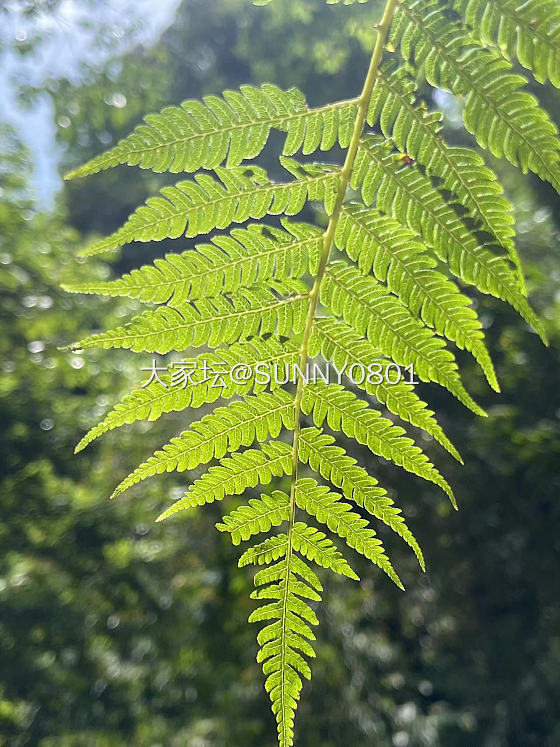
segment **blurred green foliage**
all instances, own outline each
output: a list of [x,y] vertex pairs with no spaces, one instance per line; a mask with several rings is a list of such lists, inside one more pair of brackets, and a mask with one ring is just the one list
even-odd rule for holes
[[[245,623],[251,608],[247,573],[236,569],[236,551],[212,528],[222,509],[214,504],[158,526],[152,520],[186,482],[184,474],[149,483],[111,503],[106,499],[122,475],[180,429],[185,416],[172,415],[150,428],[122,428],[74,458],[72,447],[150,362],[128,354],[97,352],[82,356],[56,350],[87,331],[115,323],[131,305],[67,296],[57,289],[63,279],[91,278],[139,265],[154,256],[154,247],[127,247],[112,270],[104,263],[82,265],[73,259],[78,247],[91,232],[109,233],[156,184],[157,176],[122,167],[66,189],[54,214],[39,214],[26,194],[30,165],[12,133],[3,130],[0,169],[1,412],[0,517],[0,745],[54,747],[113,746],[268,747],[274,729],[256,663],[254,631]],[[384,535],[408,591],[403,595],[364,562],[359,585],[328,579],[313,679],[300,710],[297,736],[302,747],[392,747],[556,747],[560,742],[560,636],[559,567],[560,424],[559,201],[542,185],[495,163],[516,206],[520,251],[526,265],[530,292],[550,331],[549,349],[504,305],[485,299],[482,310],[503,393],[495,397],[465,358],[467,386],[488,410],[490,418],[476,420],[434,387],[425,392],[466,461],[461,469],[430,443],[426,448],[456,490],[461,510],[455,514],[436,492],[378,462],[369,466],[395,493],[425,551],[429,571],[422,576],[406,547]],[[51,84],[57,121],[66,116],[71,125],[59,128],[68,167],[84,161],[130,130],[146,110],[244,83],[268,81],[304,88],[313,103],[354,95],[365,66],[377,6],[331,7],[314,0],[279,0],[267,8],[254,8],[244,0],[184,0],[171,27],[155,45],[111,60],[79,86],[63,79]],[[558,92],[544,97],[556,121],[560,121]]]

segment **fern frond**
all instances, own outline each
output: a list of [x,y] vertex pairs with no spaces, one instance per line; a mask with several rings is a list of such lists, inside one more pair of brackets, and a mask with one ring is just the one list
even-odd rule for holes
[[332,541],[321,531],[313,527],[308,526],[302,522],[296,522],[293,527],[293,548],[309,560],[313,561],[322,567],[333,571],[339,574],[344,575],[355,580],[360,580],[346,560],[338,550]]
[[284,297],[262,288],[242,289],[230,297],[220,296],[174,307],[162,306],[145,312],[125,325],[109,331],[93,335],[72,345],[70,349],[85,349],[94,347],[130,349],[135,352],[167,353],[173,350],[182,351],[192,346],[199,347],[206,344],[214,348],[223,343],[230,343],[257,335],[275,334],[284,335],[303,330],[307,312],[309,289],[302,281],[285,279],[281,284],[270,281],[270,285],[281,291],[292,294]]
[[[272,526],[278,526],[289,518],[289,497],[281,491],[274,491],[270,497],[263,493],[260,499],[251,499],[248,505],[242,506],[223,517],[223,522],[215,525],[218,530],[230,533],[233,544],[237,544],[248,539],[255,534],[269,531]],[[288,459],[291,464],[288,446]]]
[[316,273],[322,245],[322,231],[313,225],[282,220],[284,230],[256,223],[245,229],[233,229],[229,235],[214,237],[211,243],[197,245],[195,249],[178,254],[172,253],[161,259],[156,259],[153,264],[136,269],[116,280],[91,284],[67,284],[62,287],[69,292],[134,298],[144,302],[179,306],[186,302],[233,292],[273,279],[302,278],[307,272]]
[[220,461],[219,465],[212,467],[201,477],[193,482],[185,494],[155,520],[162,521],[180,511],[221,500],[227,496],[243,494],[246,489],[270,483],[274,477],[291,474],[292,458],[290,445],[277,441],[271,441],[261,445],[261,449],[248,449],[241,453],[237,453]]
[[384,67],[379,76],[372,97],[368,114],[368,123],[372,126],[378,124],[386,138],[392,138],[400,152],[410,157],[423,166],[428,174],[441,180],[441,187],[455,195],[461,207],[467,211],[468,216],[474,220],[506,249],[509,257],[518,270],[517,280],[525,293],[525,289],[520,259],[515,247],[512,207],[503,194],[503,190],[496,176],[485,164],[481,156],[472,149],[448,146],[442,136],[442,115],[415,103],[416,84],[406,68],[393,69],[393,65]]
[[[322,567],[356,580],[360,580],[329,538],[324,533],[301,522],[296,522],[293,527],[293,549],[315,562]],[[245,551],[239,561],[239,566],[268,564],[285,555],[288,547],[288,539],[286,534],[280,534],[269,538]],[[294,571],[305,578],[305,574],[300,572],[302,561],[292,554],[292,559],[297,558],[297,562],[293,563]]]
[[327,487],[318,485],[316,481],[310,478],[299,479],[296,485],[296,505],[322,523],[344,540],[348,545],[380,567],[394,582],[398,587],[404,590],[403,585],[388,558],[381,542],[377,537],[375,532],[369,526],[367,521],[351,510],[350,504],[343,502],[338,494],[331,492]]
[[406,524],[400,510],[394,504],[386,492],[368,472],[357,464],[356,460],[346,454],[343,448],[336,445],[333,437],[315,428],[305,428],[301,433],[299,452],[300,459],[342,491],[343,495],[354,502],[394,531],[409,545],[414,552],[422,569],[425,570],[425,564],[422,552],[416,540]]
[[378,280],[386,283],[389,290],[399,297],[409,310],[440,334],[473,354],[494,389],[499,390],[493,365],[485,345],[481,324],[467,297],[460,293],[457,287],[442,274],[436,271],[437,261],[416,238],[414,234],[404,228],[393,219],[373,209],[354,204],[346,206],[339,221],[335,243],[357,262],[362,272],[368,274],[371,270]]
[[404,58],[422,66],[427,80],[430,84],[464,97],[463,119],[467,130],[473,134],[481,147],[486,148],[497,157],[505,157],[524,172],[532,171],[560,191],[560,181],[557,164],[560,158],[557,129],[535,97],[524,89],[525,78],[512,72],[511,64],[500,55],[477,45],[473,37],[466,32],[463,26],[451,20],[440,0],[405,0],[399,6],[392,32],[392,43],[399,46]]
[[[214,380],[221,370],[231,371],[240,364],[248,365],[254,371],[260,362],[268,366],[275,364],[291,365],[297,362],[299,353],[296,347],[288,343],[282,343],[275,337],[264,340],[236,343],[225,349],[220,349],[214,353],[204,353],[192,360],[194,370],[190,381],[185,381],[184,386],[175,385],[172,375],[160,375],[160,381],[154,380],[146,386],[135,389],[112,408],[103,419],[86,433],[76,447],[75,452],[79,452],[95,439],[115,428],[141,420],[155,421],[163,414],[190,408],[197,408],[221,398],[225,399],[262,390],[266,385],[259,383],[254,376],[244,382],[239,382],[230,376],[221,376],[221,381]],[[272,376],[268,388],[280,386]],[[205,375],[206,368],[211,375]]]
[[192,237],[228,227],[231,223],[243,223],[251,218],[259,219],[266,215],[294,215],[300,212],[307,201],[317,201],[323,203],[327,212],[331,213],[336,197],[337,175],[338,171],[336,167],[317,164],[302,164],[282,156],[281,161],[285,169],[296,178],[293,182],[275,183],[270,181],[265,171],[259,167],[215,168],[219,181],[206,174],[199,174],[194,179],[180,182],[173,186],[163,187],[160,191],[160,196],[150,198],[132,214],[123,226],[110,236],[95,243],[80,253],[82,257],[96,255],[121,247],[133,241],[156,241],[183,236]]
[[277,560],[285,555],[288,547],[288,539],[286,534],[281,533],[275,536],[270,537],[246,550],[240,558],[238,562],[239,567],[250,565],[265,565]]
[[315,324],[309,347],[311,357],[321,353],[326,360],[332,361],[339,371],[351,371],[353,365],[363,366],[368,373],[364,378],[355,379],[355,385],[373,396],[391,412],[404,420],[421,429],[434,438],[458,461],[462,464],[462,459],[439,425],[432,411],[428,409],[427,405],[414,391],[413,386],[402,381],[389,383],[384,375],[379,382],[369,376],[369,368],[373,363],[382,367],[390,362],[380,357],[374,345],[366,340],[349,325],[340,319],[318,318]]
[[[321,600],[320,592],[322,588],[315,574],[297,552],[320,565],[352,578],[358,578],[329,539],[321,531],[297,521],[291,529],[291,545],[287,535],[281,534],[249,549],[240,559],[239,565],[268,563],[282,559],[271,567],[258,572],[255,576],[255,590],[251,595],[252,599],[267,600],[250,615],[249,622],[267,622],[266,626],[258,633],[257,640],[260,647],[257,659],[262,665],[266,677],[265,688],[269,695],[277,722],[279,744],[283,747],[291,747],[294,742],[294,718],[302,686],[302,676],[310,680],[311,672],[304,655],[311,657],[315,655],[310,642],[316,640],[311,627],[318,624],[318,619],[308,601],[317,602]],[[230,518],[231,526],[241,521],[242,525],[250,510],[249,531],[245,523],[241,532],[252,534],[253,529],[258,530],[261,520],[264,526],[277,523],[279,506],[289,508],[289,496],[276,490],[272,497],[262,496],[261,501],[254,501],[240,513],[233,512]]]
[[331,149],[337,142],[343,147],[347,147],[352,131],[351,126],[355,117],[356,101],[344,101],[316,109],[309,109],[301,92],[294,88],[284,91],[270,83],[259,87],[244,85],[238,91],[225,91],[222,96],[205,96],[202,101],[186,100],[179,106],[166,107],[160,113],[148,115],[132,134],[120,141],[116,146],[66,175],[66,180],[86,176],[122,164],[137,166],[157,172],[195,172],[201,169],[214,170],[227,160],[227,167],[234,167],[259,155],[263,149],[273,128],[287,133],[284,152],[289,155],[300,149],[305,153]]
[[198,421],[191,424],[189,428],[173,439],[137,468],[119,484],[113,493],[112,498],[148,477],[165,472],[190,470],[215,458],[221,458],[227,452],[237,451],[241,446],[250,446],[255,440],[262,442],[270,436],[277,437],[283,427],[290,429],[294,426],[294,402],[289,393],[280,389],[272,393],[261,392],[257,395],[249,395],[242,400],[233,402],[226,406],[218,408]]
[[324,151],[331,150],[337,143],[343,148],[348,147],[352,134],[358,103],[357,99],[351,99],[313,109],[308,109],[305,115],[287,122],[285,126],[279,128],[287,132],[282,152],[288,157],[300,150],[304,155],[314,153],[319,150]]
[[[249,620],[266,623],[256,639],[277,726],[279,747],[294,745],[294,718],[304,679],[309,677],[321,584],[312,563],[353,579],[359,578],[326,533],[297,519],[304,511],[378,566],[402,589],[402,584],[370,522],[381,521],[410,545],[424,570],[424,555],[398,507],[376,480],[322,428],[366,446],[372,453],[443,489],[456,508],[452,489],[424,452],[393,419],[399,418],[422,430],[462,462],[428,405],[413,390],[414,377],[441,385],[475,413],[486,415],[464,388],[450,344],[473,354],[493,389],[499,389],[480,321],[462,283],[506,301],[546,340],[544,330],[528,302],[515,242],[513,210],[496,175],[475,150],[449,145],[443,138],[443,117],[415,100],[422,80],[459,98],[465,124],[480,146],[560,188],[560,140],[555,126],[512,66],[519,61],[538,79],[560,87],[560,11],[553,0],[385,0],[369,65],[359,97],[312,109],[298,90],[248,86],[151,114],[127,139],[68,175],[75,178],[121,164],[174,173],[209,169],[165,188],[135,211],[121,228],[81,253],[97,255],[135,241],[159,241],[229,229],[229,235],[213,235],[182,254],[170,254],[115,280],[66,286],[69,291],[124,297],[157,305],[111,331],[94,334],[69,349],[104,347],[164,354],[202,348],[196,359],[172,363],[161,379],[154,363],[150,382],[126,396],[78,443],[78,450],[102,434],[124,424],[230,400],[192,423],[135,469],[115,488],[114,496],[155,474],[208,467],[158,519],[270,484],[270,491],[235,504],[216,526],[236,543],[266,534],[239,558],[239,567],[255,565],[255,609]],[[262,153],[273,129],[285,133],[280,162],[291,176],[277,183],[259,166],[244,163]],[[345,151],[340,164],[300,163],[291,156],[329,150],[338,144]],[[287,220],[314,201],[328,214],[323,228]],[[336,368],[338,384],[331,383],[332,370],[308,365],[320,357]],[[246,223],[277,215],[282,227]],[[353,5],[368,0],[326,0],[331,4]],[[383,54],[390,49],[397,61],[383,66]],[[360,204],[345,201],[350,189],[359,194]],[[332,258],[336,249],[346,253],[348,261]],[[346,389],[340,385],[342,375],[353,383]],[[380,135],[363,132],[368,124]]]
[[550,81],[556,88],[560,88],[560,8],[556,0],[454,0],[453,6],[473,29],[474,34],[483,43],[498,46],[501,52],[511,60],[516,59],[524,67],[532,72],[536,80],[541,83]]
[[[291,561],[291,565],[294,572],[308,583],[311,588],[319,592],[323,591],[323,587],[316,573],[299,556],[292,554]],[[284,563],[281,561],[260,570],[255,574],[254,581],[255,585],[261,586],[267,583],[271,583],[282,579],[284,572]],[[259,640],[265,640],[267,635],[264,629],[259,636]]]
[[355,394],[338,385],[317,383],[304,389],[301,406],[304,413],[312,416],[314,424],[319,427],[326,421],[329,428],[336,432],[342,432],[347,436],[368,447],[373,453],[386,459],[414,474],[439,486],[449,497],[452,503],[456,507],[455,500],[451,488],[413,440],[405,436],[405,430],[382,416],[378,411],[368,407],[366,402],[357,398]]
[[439,259],[447,263],[451,272],[466,283],[473,285],[480,291],[493,295],[507,302],[546,340],[546,335],[543,328],[519,287],[511,269],[503,257],[497,256],[481,245],[437,189],[433,187],[430,179],[415,166],[403,165],[399,157],[391,153],[391,144],[376,136],[364,136],[356,161],[352,181],[354,188],[360,189],[364,202],[369,206],[375,202],[379,209],[389,214],[423,238]]
[[309,625],[318,625],[318,620],[307,600],[321,601],[319,593],[305,581],[299,580],[292,566],[292,556],[290,552],[279,565],[282,575],[277,583],[262,583],[262,575],[256,583],[256,589],[251,596],[255,599],[270,599],[274,600],[261,606],[250,615],[249,622],[268,622],[267,626],[257,637],[261,647],[256,659],[263,664],[263,672],[266,676],[265,687],[269,695],[277,722],[279,744],[285,747],[293,745],[293,731],[295,712],[302,687],[302,676],[310,680],[311,671],[302,654],[314,656],[310,642],[315,638]]
[[474,402],[462,385],[453,354],[445,346],[445,342],[411,314],[407,308],[372,277],[363,275],[355,268],[347,265],[340,260],[329,265],[322,288],[321,301],[337,316],[341,317],[361,335],[365,337],[398,364],[405,366],[413,365],[418,376],[425,381],[434,381],[445,387],[465,405],[479,415],[485,415],[484,411]]

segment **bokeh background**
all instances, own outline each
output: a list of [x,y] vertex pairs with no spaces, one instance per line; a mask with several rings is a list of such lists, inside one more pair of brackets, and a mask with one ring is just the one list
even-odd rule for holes
[[[76,251],[91,235],[111,232],[164,178],[124,167],[64,186],[59,174],[113,144],[150,110],[248,82],[299,86],[315,105],[358,93],[366,65],[379,5],[329,6],[318,0],[277,0],[265,9],[244,0],[5,0],[0,5],[0,412],[0,744],[16,747],[157,747],[273,747],[275,730],[256,657],[255,626],[248,626],[250,576],[235,566],[239,550],[213,528],[223,508],[216,504],[157,525],[153,519],[195,475],[174,475],[146,482],[113,502],[107,499],[116,483],[157,447],[185,427],[185,414],[111,433],[75,458],[74,443],[132,385],[142,382],[148,358],[118,351],[61,352],[56,348],[133,312],[134,303],[65,296],[58,288],[64,278],[107,277],[145,262],[171,248],[186,248],[187,240],[126,248],[113,264],[76,262]],[[358,455],[395,495],[424,550],[429,570],[423,575],[400,538],[382,535],[408,590],[401,594],[374,568],[353,558],[362,580],[359,584],[327,578],[313,681],[305,686],[296,729],[301,747],[558,747],[560,743],[560,395],[560,200],[547,186],[501,163],[494,163],[515,206],[519,243],[533,303],[545,321],[552,342],[548,350],[506,305],[487,299],[477,299],[503,390],[502,397],[492,394],[468,358],[461,356],[467,386],[491,416],[477,419],[436,388],[423,390],[467,464],[461,468],[427,440],[424,446],[456,490],[461,511],[453,512],[443,495],[364,453]],[[473,144],[458,126],[457,102],[428,88],[422,94],[445,110],[449,140]],[[560,124],[560,94],[529,84]]]

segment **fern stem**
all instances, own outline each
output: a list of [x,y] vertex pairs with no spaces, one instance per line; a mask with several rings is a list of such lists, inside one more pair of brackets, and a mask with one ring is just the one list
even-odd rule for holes
[[[388,34],[397,4],[397,0],[387,0],[381,22],[377,27],[377,38],[362,91],[358,100],[358,108],[352,136],[339,178],[337,197],[334,208],[323,236],[323,246],[319,266],[309,298],[309,308],[302,343],[300,357],[300,371],[304,372],[307,361],[309,342],[313,327],[321,286],[328,263],[347,188],[349,183],[360,140],[366,120],[370,100],[378,74]],[[301,404],[305,383],[300,372],[294,403],[294,426],[292,456],[292,470],[287,537],[285,590],[283,596],[282,629],[282,639],[286,638],[286,630],[289,578],[290,578],[296,505],[296,486],[298,477],[299,447],[301,428]],[[284,659],[286,646],[282,646],[282,660],[280,670],[283,679],[287,668]],[[282,681],[280,689],[282,700],[285,692],[285,682]],[[281,706],[283,712],[284,702]]]
[[[323,247],[318,269],[309,298],[309,308],[302,343],[300,357],[300,370],[304,371],[307,363],[309,342],[313,327],[321,286],[334,242],[335,233],[340,217],[345,196],[349,183],[361,136],[363,132],[372,93],[378,74],[387,38],[398,0],[387,0],[381,21],[377,27],[377,37],[362,91],[358,99],[357,113],[352,136],[339,178],[336,202],[323,236]],[[294,426],[292,456],[292,476],[289,511],[287,559],[287,573],[289,578],[289,567],[292,550],[292,534],[295,521],[296,498],[296,485],[298,477],[299,451],[299,444],[301,429],[301,404],[305,383],[303,377],[300,373],[298,381],[294,405]],[[284,607],[287,602],[287,594],[284,601]]]

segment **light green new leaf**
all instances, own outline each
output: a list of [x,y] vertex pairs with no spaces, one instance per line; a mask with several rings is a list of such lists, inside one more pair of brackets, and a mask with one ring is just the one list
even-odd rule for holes
[[424,381],[434,381],[445,387],[464,404],[476,413],[485,416],[484,412],[472,399],[462,385],[453,354],[447,349],[443,340],[410,313],[404,304],[370,276],[364,276],[355,268],[340,261],[331,263],[322,288],[321,300],[334,315],[341,318],[396,363],[403,366],[413,366],[416,374]]
[[70,349],[85,349],[94,347],[130,349],[135,352],[146,352],[164,354],[174,350],[183,351],[192,346],[200,347],[206,344],[211,347],[247,339],[259,335],[288,335],[303,329],[307,313],[309,289],[302,281],[286,280],[281,283],[269,282],[274,289],[288,291],[291,295],[284,297],[272,291],[259,288],[241,289],[230,297],[220,296],[174,307],[162,306],[145,312],[125,325],[110,331],[93,335],[72,345]]
[[351,510],[350,504],[343,502],[339,495],[320,485],[312,478],[299,479],[296,485],[295,499],[298,507],[317,519],[344,540],[351,547],[379,566],[394,582],[399,588],[404,589],[400,580],[388,558],[381,542],[377,537],[374,530],[370,528],[367,521]]
[[302,400],[302,409],[305,414],[312,415],[314,424],[319,427],[325,422],[332,431],[340,432],[362,444],[367,445],[374,455],[380,456],[416,475],[434,483],[447,493],[452,503],[456,507],[455,500],[451,488],[412,439],[406,437],[404,429],[394,424],[349,391],[338,385],[318,383],[305,387]]
[[336,445],[333,437],[315,428],[305,428],[301,434],[299,452],[300,459],[342,491],[344,496],[366,510],[377,519],[384,523],[401,537],[414,551],[423,570],[425,570],[423,554],[416,540],[406,524],[401,512],[394,504],[386,492],[368,472],[357,464],[356,460],[346,454],[343,448]]
[[462,464],[462,459],[439,425],[433,413],[426,404],[414,391],[414,386],[401,380],[397,382],[394,378],[388,381],[387,366],[391,366],[391,361],[381,357],[374,345],[364,338],[351,326],[339,319],[332,319],[325,317],[316,320],[310,342],[310,355],[314,356],[321,353],[326,360],[331,361],[341,373],[351,374],[354,369],[360,372],[362,367],[366,371],[363,377],[358,373],[353,382],[356,386],[374,397],[391,412],[404,420],[421,429],[434,438]]
[[[247,493],[245,500],[230,507],[216,526],[236,544],[262,536],[240,556],[239,567],[255,566],[252,621],[261,623],[258,654],[277,725],[279,747],[294,746],[294,719],[304,680],[309,678],[322,587],[317,566],[354,580],[358,578],[329,535],[367,557],[402,588],[399,577],[370,523],[383,523],[411,547],[424,570],[423,553],[397,505],[371,474],[378,457],[440,487],[456,505],[451,488],[425,453],[387,413],[421,430],[462,461],[431,410],[414,389],[414,377],[443,386],[475,413],[485,415],[463,386],[451,345],[472,353],[493,389],[499,389],[474,302],[462,284],[507,301],[545,340],[545,331],[529,304],[516,248],[512,207],[497,176],[475,149],[447,144],[443,136],[443,115],[416,100],[425,83],[456,96],[466,127],[483,149],[543,178],[560,191],[558,130],[512,65],[524,65],[536,79],[560,87],[560,11],[557,0],[386,0],[376,31],[377,38],[360,96],[311,109],[300,92],[263,84],[187,102],[148,116],[130,135],[68,176],[83,176],[121,164],[194,175],[146,200],[115,233],[90,245],[82,254],[95,255],[130,244],[211,234],[195,246],[188,245],[114,280],[66,286],[69,291],[130,298],[157,305],[113,330],[94,334],[69,348],[122,348],[153,353],[181,353],[186,360],[171,362],[166,373],[133,390],[81,439],[78,449],[120,425],[227,401],[189,426],[129,474],[115,489],[114,496],[155,474],[208,467],[160,517]],[[271,131],[285,132],[279,161],[291,176],[276,182],[258,165],[245,163],[278,144]],[[335,441],[342,437],[367,446],[375,461],[367,471]],[[287,220],[305,209],[307,221],[317,207],[325,213],[314,225]],[[308,162],[305,156],[330,149],[335,164]],[[327,0],[328,4],[354,5],[368,0]],[[250,493],[260,484],[271,489],[258,497]],[[305,523],[307,518],[326,527],[326,532]],[[333,486],[319,485],[307,470]]]
[[[260,450],[248,449],[241,453],[235,453],[230,457],[222,459],[219,464],[211,468],[191,485],[183,497],[178,500],[158,517],[156,521],[161,521],[180,511],[220,500],[228,496],[241,494],[258,484],[269,484],[274,477],[290,474],[292,466],[290,446],[282,442],[273,441],[262,444]],[[224,529],[221,524],[218,529]]]
[[280,281],[290,278],[301,278],[307,273],[316,273],[323,241],[321,230],[312,225],[283,220],[284,230],[259,224],[250,225],[247,229],[233,229],[229,235],[213,237],[212,243],[200,244],[194,249],[178,254],[169,254],[163,259],[156,259],[153,264],[136,269],[116,280],[91,284],[66,284],[63,288],[69,292],[131,297],[145,302],[180,306],[186,302],[233,292],[272,280]]
[[505,196],[496,175],[485,164],[480,154],[469,148],[448,146],[442,135],[442,113],[429,111],[425,106],[416,105],[415,98],[416,85],[406,68],[393,69],[394,65],[389,65],[380,73],[373,94],[368,113],[368,123],[373,126],[378,124],[386,138],[392,138],[399,151],[424,166],[429,175],[441,181],[441,188],[453,193],[451,200],[455,200],[477,224],[503,247],[518,271],[517,278],[521,288],[525,291],[520,259],[515,247],[513,208]]
[[294,215],[300,212],[308,200],[322,202],[327,212],[331,213],[336,198],[337,168],[318,164],[301,164],[284,156],[281,160],[285,169],[296,178],[293,182],[275,183],[270,181],[265,171],[259,167],[215,168],[219,181],[206,174],[199,174],[194,180],[182,181],[173,186],[163,187],[158,197],[151,197],[129,217],[124,226],[108,237],[93,244],[81,252],[81,256],[92,256],[116,249],[134,241],[148,242],[184,236],[191,237],[226,228],[233,223],[243,223],[251,218],[259,219],[266,215]]
[[120,141],[116,146],[66,175],[67,179],[82,177],[122,164],[137,166],[157,172],[195,172],[201,169],[214,170],[226,161],[229,168],[258,156],[266,144],[273,128],[287,133],[284,153],[291,155],[301,148],[304,154],[319,150],[329,150],[338,142],[343,148],[348,146],[356,109],[356,101],[340,102],[315,109],[308,109],[303,93],[294,88],[284,91],[271,84],[265,84],[260,87],[245,85],[238,91],[225,91],[222,96],[206,96],[202,101],[186,100],[179,106],[166,107],[160,113],[148,115],[132,134]]
[[484,44],[496,44],[509,59],[516,59],[522,66],[531,71],[537,81],[543,83],[549,80],[555,87],[560,88],[560,7],[557,0],[454,0],[453,6],[465,19],[466,23],[470,24],[476,37]]
[[272,526],[277,526],[289,519],[289,500],[285,493],[278,491],[274,491],[271,497],[263,494],[260,499],[251,499],[248,505],[241,506],[222,518],[223,522],[215,525],[221,531],[230,533],[233,544],[238,545],[241,541],[245,541],[255,534],[269,531]]
[[[300,357],[296,347],[288,343],[281,343],[278,338],[272,337],[265,340],[259,339],[233,344],[228,348],[220,349],[212,353],[203,353],[192,359],[171,363],[171,374],[164,374],[128,394],[108,412],[106,416],[83,437],[76,447],[76,454],[95,439],[115,428],[141,420],[154,421],[166,413],[192,408],[197,408],[220,399],[229,399],[235,396],[261,391],[265,386],[254,374],[246,380],[237,380],[234,374],[237,366],[244,371],[258,371],[259,364],[263,364],[265,371],[274,369],[275,364],[282,367],[294,365]],[[271,376],[269,388],[279,388],[275,378]]]
[[283,428],[292,429],[294,422],[294,409],[292,397],[282,389],[272,393],[261,392],[257,395],[249,395],[242,400],[233,402],[226,406],[218,408],[198,421],[191,424],[189,428],[173,439],[123,480],[112,493],[114,497],[148,477],[166,472],[191,470],[202,464],[208,463],[212,458],[221,458],[227,452],[233,452],[244,446],[249,446],[256,440],[260,442],[266,440],[269,436],[276,437]]
[[503,257],[492,253],[480,244],[445,198],[433,185],[430,179],[414,165],[404,165],[398,156],[392,153],[392,145],[377,136],[364,136],[355,164],[352,182],[355,189],[360,189],[365,205],[373,204],[422,237],[440,260],[447,263],[451,273],[485,293],[493,295],[506,301],[522,315],[525,320],[535,328],[543,340],[547,338],[541,324],[525,298],[510,267]]

